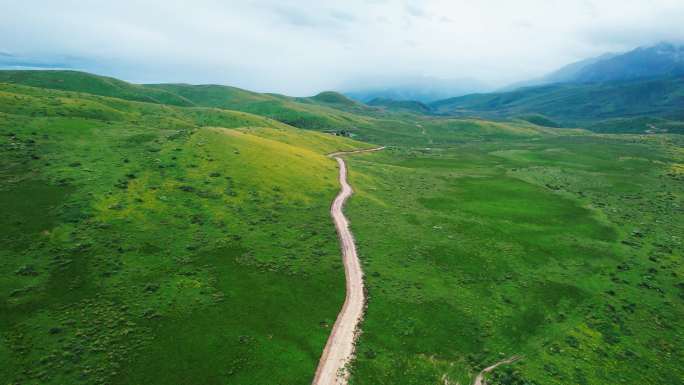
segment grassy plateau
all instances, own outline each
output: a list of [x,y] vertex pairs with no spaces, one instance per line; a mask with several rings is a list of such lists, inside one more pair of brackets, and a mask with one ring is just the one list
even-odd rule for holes
[[635,137],[604,137],[579,135],[451,146],[437,149],[398,149],[350,158],[351,182],[358,191],[348,210],[365,270],[370,299],[352,379],[354,384],[410,384],[469,383],[479,370],[507,357],[522,356],[518,363],[496,370],[489,384],[634,384],[683,383],[684,276],[682,236],[684,230],[681,138]]

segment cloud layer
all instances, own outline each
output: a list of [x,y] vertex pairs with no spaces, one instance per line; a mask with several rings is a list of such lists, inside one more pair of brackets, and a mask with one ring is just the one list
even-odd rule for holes
[[355,87],[369,79],[429,76],[448,79],[472,78],[496,86],[540,75],[570,62],[608,52],[622,51],[663,40],[684,42],[684,3],[680,0],[590,0],[578,1],[540,0],[494,1],[448,0],[398,1],[386,0],[302,1],[280,0],[225,1],[213,0],[81,1],[0,0],[3,10],[0,14],[0,54],[13,56],[22,62],[65,64],[138,82],[178,82],[230,84],[250,89],[300,95],[311,94],[322,90]]

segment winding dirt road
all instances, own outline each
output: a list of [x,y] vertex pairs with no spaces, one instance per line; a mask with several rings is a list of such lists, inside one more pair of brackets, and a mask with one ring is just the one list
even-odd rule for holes
[[343,385],[347,383],[348,375],[346,368],[353,358],[358,326],[362,319],[365,305],[365,298],[363,278],[363,272],[357,254],[353,236],[348,226],[348,219],[343,215],[342,209],[347,199],[352,195],[353,191],[347,180],[347,169],[344,161],[340,156],[350,154],[383,150],[384,146],[372,149],[333,153],[328,155],[337,160],[339,167],[339,179],[341,190],[334,200],[331,207],[331,215],[335,224],[340,241],[346,280],[346,297],[342,308],[337,318],[322,354],[313,380],[311,385]]

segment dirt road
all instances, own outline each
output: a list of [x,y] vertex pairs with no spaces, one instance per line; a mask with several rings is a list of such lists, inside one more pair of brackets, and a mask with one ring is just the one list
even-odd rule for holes
[[341,190],[334,200],[331,207],[331,215],[335,224],[340,241],[346,280],[346,298],[329,337],[320,359],[312,385],[329,385],[346,384],[348,379],[347,364],[353,359],[356,335],[358,326],[363,316],[365,301],[363,274],[352,234],[348,227],[348,221],[342,211],[345,201],[352,195],[353,191],[347,180],[347,167],[341,155],[382,150],[384,147],[372,149],[333,153],[329,155],[337,160],[339,167],[339,179]]
[[508,359],[499,362],[484,369],[478,374],[473,383],[473,385],[486,385],[484,378],[485,374],[490,372],[497,368],[498,366],[506,364],[510,364],[521,359],[517,355]]

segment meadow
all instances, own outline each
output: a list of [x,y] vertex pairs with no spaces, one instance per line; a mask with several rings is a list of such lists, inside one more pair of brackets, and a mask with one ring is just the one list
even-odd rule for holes
[[[504,121],[421,115],[402,105],[398,110],[362,105],[330,91],[307,99],[256,93],[223,86],[140,85],[73,71],[0,71],[0,329],[0,383],[11,384],[309,384],[344,296],[344,274],[337,237],[329,215],[330,204],[339,189],[336,162],[325,155],[331,152],[387,145],[381,152],[348,156],[349,180],[356,192],[345,208],[364,267],[369,300],[351,376],[351,384],[469,384],[480,369],[514,355],[523,359],[494,371],[488,384],[681,384],[684,355],[683,214],[684,138],[669,134],[599,134],[581,129],[558,128],[542,115],[527,115]],[[595,131],[619,132],[634,121],[615,119]]]
[[[4,85],[0,87],[1,204],[0,331],[0,379],[1,383],[186,383],[301,383],[312,376],[320,353],[344,297],[344,277],[335,233],[329,218],[329,203],[337,192],[336,163],[323,155],[333,151],[366,146],[344,138],[302,131],[268,119],[237,112],[174,108],[88,95]],[[220,129],[199,124],[204,122],[223,125]]]
[[351,181],[357,193],[347,209],[366,274],[369,302],[352,377],[352,384],[469,384],[478,371],[505,358],[520,356],[518,363],[495,370],[489,384],[619,384],[680,383],[684,375],[682,322],[684,318],[682,245],[684,230],[681,137],[566,135],[552,137],[464,144],[438,148],[396,148],[383,152],[350,158]]

